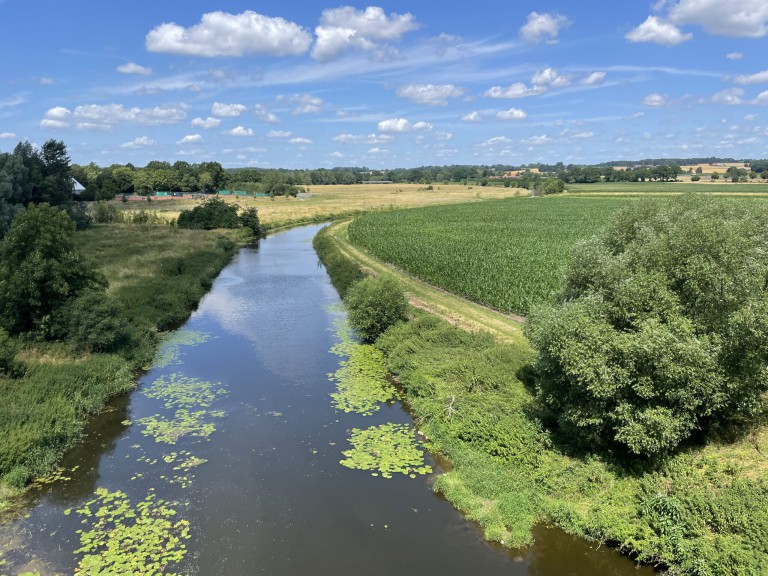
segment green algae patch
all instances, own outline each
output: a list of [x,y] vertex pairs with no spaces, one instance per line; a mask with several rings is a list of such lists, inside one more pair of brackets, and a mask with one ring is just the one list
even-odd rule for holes
[[182,561],[188,551],[183,541],[189,538],[189,521],[176,518],[177,514],[171,503],[157,499],[153,493],[134,506],[123,491],[111,492],[104,488],[98,488],[93,499],[87,502],[77,511],[86,527],[78,531],[81,546],[74,554],[83,554],[75,573],[92,575],[101,574],[126,575],[131,574],[165,574],[169,566]]
[[424,463],[424,452],[417,444],[410,426],[403,424],[389,423],[364,429],[353,429],[350,441],[354,448],[341,452],[346,458],[339,463],[349,468],[372,471],[372,475],[387,478],[392,478],[394,473],[400,473],[415,478],[417,474],[427,474],[432,472],[432,468]]
[[202,410],[191,412],[185,409],[178,409],[172,418],[167,418],[160,415],[154,415],[136,420],[145,427],[141,432],[146,436],[152,436],[157,443],[175,444],[181,438],[187,436],[202,438],[208,438],[216,429],[215,423],[205,419],[209,415],[208,411]]
[[162,401],[166,408],[207,408],[215,401],[218,396],[228,393],[220,384],[210,382],[177,374],[173,374],[167,377],[161,377],[157,379],[143,391],[145,396]]
[[152,368],[164,368],[170,365],[181,364],[181,347],[195,346],[206,342],[211,339],[210,335],[202,332],[182,329],[174,332],[167,338],[164,341],[158,350],[152,364]]
[[331,381],[336,383],[337,391],[331,394],[333,401],[334,407],[347,413],[354,412],[363,415],[370,415],[380,409],[380,404],[392,400],[396,395],[396,389],[389,380],[385,360],[383,353],[372,345],[357,344],[349,350],[348,358],[342,361],[340,369],[330,376]]

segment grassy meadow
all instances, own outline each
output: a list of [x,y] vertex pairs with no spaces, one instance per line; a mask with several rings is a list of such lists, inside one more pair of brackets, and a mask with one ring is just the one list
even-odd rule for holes
[[[222,197],[245,208],[258,208],[260,221],[267,230],[301,223],[318,222],[346,215],[356,215],[370,211],[421,206],[474,202],[481,200],[528,195],[528,190],[466,186],[458,184],[433,184],[431,189],[421,184],[372,184],[368,185],[321,185],[308,187],[310,196],[297,198],[285,197]],[[155,212],[165,220],[177,219],[181,210],[190,209],[202,200],[159,200],[150,203],[130,204],[116,203],[122,209],[131,212],[143,209]]]

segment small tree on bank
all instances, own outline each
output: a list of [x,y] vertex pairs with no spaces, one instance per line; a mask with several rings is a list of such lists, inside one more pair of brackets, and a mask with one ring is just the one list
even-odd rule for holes
[[407,318],[408,303],[400,283],[392,276],[384,275],[376,278],[368,277],[352,285],[346,295],[345,301],[348,311],[349,323],[363,340],[370,342],[374,341],[388,328],[397,322]]
[[768,371],[768,213],[755,207],[734,206],[693,195],[671,202],[639,202],[623,212],[603,235],[581,244],[575,251],[560,304],[536,310],[526,324],[526,332],[537,351],[537,392],[539,401],[550,410],[562,432],[590,446],[621,447],[636,455],[653,456],[667,454],[697,431],[720,425],[740,425],[763,413]]

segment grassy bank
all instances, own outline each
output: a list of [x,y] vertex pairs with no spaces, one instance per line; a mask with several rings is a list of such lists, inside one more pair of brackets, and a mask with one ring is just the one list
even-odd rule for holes
[[[531,527],[538,523],[553,523],[573,534],[610,544],[644,562],[655,564],[677,575],[768,574],[768,460],[768,428],[759,428],[746,437],[705,439],[655,467],[620,460],[605,454],[574,453],[540,422],[531,391],[524,382],[532,352],[526,342],[511,331],[506,343],[485,333],[469,333],[419,311],[411,322],[394,327],[375,343],[384,352],[389,370],[398,376],[421,429],[429,437],[432,451],[447,456],[454,468],[438,478],[434,488],[484,529],[487,538],[518,548],[531,542]],[[334,242],[322,242],[319,252],[324,261],[360,255],[337,234]],[[370,256],[364,254],[353,266],[372,269]],[[434,298],[443,298],[443,292],[433,288]],[[337,261],[330,273],[345,266]],[[431,298],[425,291],[420,299]]]
[[136,372],[149,364],[163,333],[182,324],[209,288],[212,281],[229,260],[243,237],[236,232],[182,230],[165,226],[126,225],[98,225],[77,234],[77,240],[83,252],[94,261],[110,283],[109,291],[123,306],[130,336],[127,345],[112,354],[78,353],[66,343],[15,342],[19,349],[15,359],[23,369],[19,378],[0,378],[0,436],[3,440],[0,450],[0,511],[11,506],[15,495],[30,479],[49,473],[63,453],[77,441],[89,416],[100,411],[110,397],[130,390],[134,385]]

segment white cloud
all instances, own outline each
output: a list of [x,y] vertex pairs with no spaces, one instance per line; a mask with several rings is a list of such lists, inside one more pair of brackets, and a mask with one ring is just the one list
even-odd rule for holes
[[594,85],[601,84],[605,80],[606,76],[606,72],[593,72],[588,76],[579,81],[579,84],[584,85]]
[[570,84],[570,77],[568,76],[562,75],[552,68],[547,68],[541,71],[537,71],[532,78],[532,83],[534,87],[539,86],[550,86],[554,88],[566,86]]
[[212,115],[219,118],[225,117],[230,118],[239,116],[247,110],[246,106],[238,103],[232,104],[225,104],[217,102],[212,103]]
[[448,132],[436,132],[434,135],[435,139],[441,141],[448,141],[452,139],[453,138],[453,134]]
[[64,107],[58,106],[50,109],[45,113],[45,118],[52,120],[66,121],[70,117],[72,113],[69,109]]
[[370,154],[385,154],[389,152],[389,150],[378,147],[375,147],[368,150],[369,155]]
[[522,143],[530,145],[543,145],[552,142],[552,138],[546,135],[541,135],[537,136],[533,136],[527,139],[521,141]]
[[643,103],[644,105],[652,107],[660,107],[665,106],[667,102],[665,96],[657,93],[652,93],[654,94],[650,94],[644,98]]
[[125,74],[150,75],[152,74],[152,69],[145,67],[133,62],[130,62],[125,64],[120,65],[115,69],[119,72]]
[[768,104],[768,90],[766,90],[758,95],[752,102],[753,104],[757,104],[761,105],[764,104]]
[[412,125],[407,119],[401,118],[396,119],[390,119],[379,122],[378,126],[378,130],[383,133],[400,132],[423,131],[430,131],[433,127],[429,122],[418,122]]
[[493,98],[505,98],[509,99],[518,98],[522,98],[542,94],[547,91],[545,86],[537,85],[530,87],[523,83],[519,82],[511,85],[505,88],[500,86],[494,86],[485,92],[485,96]]
[[325,102],[321,98],[308,94],[296,94],[288,96],[283,95],[277,98],[278,102],[290,104],[296,106],[291,112],[295,115],[320,113]]
[[16,138],[16,134],[12,132],[0,132],[0,139],[9,139]]
[[314,142],[311,140],[306,138],[300,137],[291,138],[288,142],[292,144],[299,144],[306,145],[311,144]]
[[649,42],[669,46],[673,46],[692,39],[694,34],[690,33],[684,34],[678,27],[655,16],[650,16],[642,24],[625,35],[625,38],[631,42]]
[[157,141],[145,136],[141,136],[143,137],[138,137],[132,141],[121,144],[120,148],[133,149],[147,147],[155,145]]
[[472,122],[479,122],[482,120],[482,116],[480,112],[478,111],[474,111],[472,112],[467,114],[461,117],[463,121]]
[[193,119],[191,123],[192,126],[207,129],[215,128],[221,125],[221,120],[217,118],[209,117],[205,119],[198,117]]
[[744,90],[739,88],[731,88],[720,91],[712,97],[712,101],[716,103],[728,105],[739,105],[743,103],[742,97],[744,94]]
[[527,113],[520,109],[512,108],[505,111],[501,111],[497,113],[497,118],[503,120],[522,120],[527,118]]
[[397,95],[411,100],[420,104],[435,106],[442,106],[446,105],[449,98],[460,98],[464,93],[463,89],[452,84],[435,85],[431,84],[411,84],[400,87],[397,91]]
[[567,18],[558,14],[538,13],[534,11],[529,14],[526,24],[520,28],[520,35],[524,41],[531,43],[538,43],[545,40],[548,43],[556,43],[560,30],[566,27],[570,24]]
[[744,120],[750,122],[754,121],[757,117],[757,115],[755,114],[747,114],[744,118]]
[[233,136],[243,137],[254,136],[254,131],[250,128],[246,128],[242,126],[238,126],[227,132],[226,133]]
[[246,11],[240,14],[233,14],[217,11],[204,14],[199,24],[186,28],[175,23],[164,23],[151,30],[147,35],[145,44],[148,51],[203,57],[238,56],[249,54],[266,54],[274,56],[296,56],[306,53],[312,42],[311,34],[299,25],[279,17],[268,17],[252,11]]
[[744,58],[744,54],[739,52],[733,52],[726,54],[726,58],[732,60],[740,60]]
[[496,136],[498,137],[493,137],[480,144],[484,147],[492,148],[512,143],[512,140],[507,137],[503,136]]
[[268,111],[264,105],[259,104],[255,106],[255,113],[257,118],[265,122],[272,123],[277,123],[281,120],[274,114]]
[[78,121],[78,128],[82,130],[101,129],[109,129],[118,124],[161,125],[174,124],[186,119],[187,115],[183,105],[177,106],[157,106],[153,108],[127,108],[120,104],[112,104],[100,105],[93,104],[75,107],[74,116]]
[[768,3],[764,0],[679,0],[670,6],[668,16],[671,22],[682,25],[687,24],[699,25],[710,34],[733,37],[762,38],[768,34]]
[[341,152],[337,151],[335,151],[331,153],[328,155],[335,158],[343,158],[344,156]]
[[288,138],[292,136],[292,132],[288,131],[284,131],[272,130],[271,131],[267,133],[267,137],[272,138]]
[[748,75],[740,75],[734,78],[735,83],[744,85],[768,82],[768,69],[754,74]]
[[425,122],[421,121],[414,124],[413,123],[412,130],[415,131],[430,131],[433,129],[433,125],[427,122]]
[[55,85],[56,81],[52,78],[48,77],[41,77],[40,80],[40,84],[45,86],[50,85]]
[[40,123],[40,127],[43,128],[61,129],[69,127],[70,125],[68,122],[43,118]]
[[193,134],[191,135],[186,135],[180,140],[175,143],[178,145],[182,145],[202,142],[203,138],[200,134]]
[[342,133],[333,138],[334,141],[344,143],[356,143],[375,144],[392,142],[395,138],[390,134],[378,134],[374,133],[366,136],[364,135],[355,135],[347,133]]
[[362,11],[350,6],[324,10],[315,32],[317,38],[311,52],[312,57],[317,61],[326,62],[337,59],[346,51],[351,48],[373,51],[381,48],[380,41],[397,41],[406,33],[419,28],[411,13],[401,14],[392,13],[388,17],[382,8],[371,6]]

